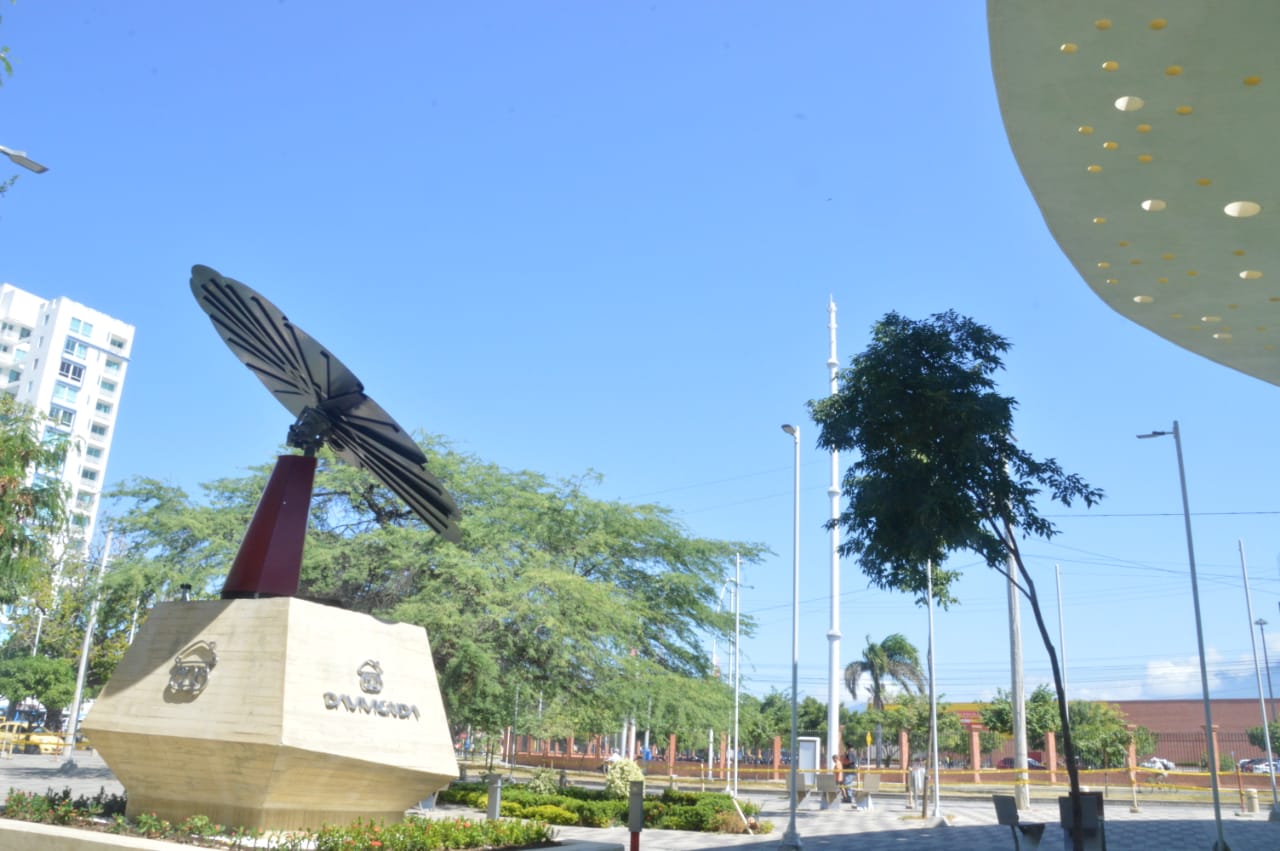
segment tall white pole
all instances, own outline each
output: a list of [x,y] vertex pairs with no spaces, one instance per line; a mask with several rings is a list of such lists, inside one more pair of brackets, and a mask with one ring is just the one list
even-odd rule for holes
[[[1059,665],[1060,665],[1064,696],[1069,696],[1066,661],[1065,660],[1065,640],[1060,570],[1060,565],[1055,564],[1055,573],[1058,609],[1059,631]],[[1063,709],[1069,723],[1069,697]]]
[[[1011,554],[1008,560],[1008,600],[1011,664],[1011,701],[1014,746],[1014,766],[1017,773],[1015,787],[1015,801],[1018,809],[1030,808],[1027,767],[1027,739],[1025,709],[1025,692],[1022,659],[1019,592],[1015,579],[1018,575],[1016,563]],[[1012,541],[1013,530],[1006,525],[1006,533]]]
[[932,816],[937,818],[940,807],[940,772],[937,715],[937,700],[935,670],[934,637],[934,614],[932,584],[932,561],[926,560],[928,590],[927,588],[928,614],[928,667],[930,710],[930,771],[933,777],[932,788]]
[[[1187,544],[1201,678],[1206,738],[1217,839],[1213,849],[1227,849],[1221,815],[1221,804],[1218,756],[1214,739],[1212,716],[1198,587],[1192,532],[1179,425],[1175,419],[1171,433],[1174,438]],[[1171,432],[1155,431],[1145,435],[1138,435],[1139,439],[1169,435]]]
[[[827,634],[829,645],[829,665],[827,739],[827,765],[843,751],[840,730],[840,713],[842,689],[842,680],[840,666],[840,599],[839,544],[840,534],[838,526],[840,489],[839,484],[839,459],[837,450],[832,448],[830,462],[830,484],[828,490],[831,520],[830,569],[831,600],[830,607],[830,628]],[[836,342],[836,304],[829,296],[829,333],[830,353],[828,363],[831,396],[838,392],[838,365]]]
[[[1270,727],[1264,695],[1261,672],[1258,658],[1257,643],[1253,630],[1253,615],[1251,601],[1251,594],[1244,548],[1242,540],[1238,540],[1238,544],[1246,601],[1249,628],[1262,719],[1266,753],[1268,766],[1274,766],[1270,735]],[[1280,820],[1280,793],[1278,793],[1274,770],[1269,770],[1269,774],[1273,796],[1273,805],[1268,820],[1275,821]]]
[[800,848],[801,844],[796,825],[796,814],[798,786],[798,656],[799,589],[800,501],[800,441],[798,426],[782,425],[783,430],[794,438],[794,480],[793,557],[792,660],[789,796],[789,819],[788,826],[779,844],[781,848]]
[[741,569],[740,556],[735,555],[735,582],[734,605],[735,626],[734,641],[734,714],[733,737],[733,793],[736,798],[738,794],[739,767],[739,714],[741,677],[740,672],[740,613]]
[[103,549],[99,564],[96,579],[92,580],[91,601],[86,624],[86,629],[81,651],[68,728],[68,755],[74,747],[78,731],[80,709],[89,656],[92,645],[93,633],[96,626],[96,616],[99,602],[102,579],[109,560],[113,532],[109,527],[106,532]]

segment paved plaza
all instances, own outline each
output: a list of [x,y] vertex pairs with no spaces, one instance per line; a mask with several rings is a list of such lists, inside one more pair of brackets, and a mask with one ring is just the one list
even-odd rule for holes
[[[940,851],[983,851],[1014,848],[1009,828],[998,825],[990,799],[975,797],[942,797],[941,819],[921,819],[918,808],[908,812],[902,795],[877,796],[872,811],[856,811],[847,805],[823,811],[812,801],[803,802],[796,816],[802,847],[832,851],[887,851],[891,849],[936,849]],[[1212,848],[1216,836],[1211,804],[1144,803],[1139,813],[1131,813],[1124,799],[1108,799],[1105,830],[1108,851],[1176,851]],[[77,753],[72,760],[38,755],[20,755],[0,760],[0,791],[15,788],[34,793],[69,788],[75,796],[123,792],[122,787],[96,753]],[[695,851],[699,849],[753,848],[762,851],[777,848],[788,821],[787,801],[782,795],[752,792],[746,795],[762,806],[761,818],[774,822],[774,832],[761,836],[731,836],[648,829],[641,834],[640,847],[649,851]],[[1238,815],[1238,798],[1231,794],[1223,800],[1224,835],[1232,851],[1280,851],[1280,822],[1268,822],[1265,798],[1261,813]],[[558,835],[575,851],[629,848],[630,836],[625,828],[598,829],[561,827]],[[1056,800],[1050,796],[1033,797],[1032,809],[1019,815],[1023,821],[1056,822]],[[1051,825],[1039,847],[1056,851],[1064,846],[1060,829]],[[442,807],[433,812],[438,816],[474,811]]]

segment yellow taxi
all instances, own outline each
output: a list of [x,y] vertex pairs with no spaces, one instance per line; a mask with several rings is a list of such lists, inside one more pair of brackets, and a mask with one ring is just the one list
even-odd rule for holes
[[19,740],[27,735],[27,723],[17,721],[7,721],[0,724],[0,751],[10,753],[21,749],[18,745]]
[[28,754],[61,754],[63,747],[63,740],[61,736],[40,726],[36,726],[28,730],[26,734],[19,739],[14,748]]

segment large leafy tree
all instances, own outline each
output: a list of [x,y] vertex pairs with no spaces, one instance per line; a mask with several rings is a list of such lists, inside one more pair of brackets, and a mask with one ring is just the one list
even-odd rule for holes
[[28,583],[53,559],[58,542],[66,541],[66,487],[59,477],[69,448],[68,439],[59,432],[45,429],[45,418],[6,394],[0,394],[0,603],[12,603],[25,593]]
[[42,655],[22,656],[0,660],[0,693],[10,697],[9,718],[13,716],[20,702],[32,697],[49,709],[45,724],[49,729],[58,730],[61,725],[61,707],[65,707],[74,696],[75,670],[66,659],[53,659]]
[[[835,523],[844,531],[841,554],[854,557],[874,585],[924,596],[931,562],[934,598],[944,607],[955,601],[950,589],[959,572],[945,567],[946,556],[958,551],[976,552],[989,567],[1011,580],[1029,601],[1050,660],[1060,707],[1065,707],[1065,693],[1056,653],[1042,614],[1034,582],[1022,556],[1018,536],[1052,537],[1057,529],[1038,509],[1044,497],[1068,506],[1078,501],[1091,507],[1103,494],[1050,459],[1036,459],[1013,440],[1014,399],[998,393],[993,375],[1003,367],[1002,356],[1009,348],[1008,340],[975,321],[949,310],[919,322],[890,312],[873,327],[871,344],[839,375],[839,392],[809,404],[822,448],[852,452],[857,459],[843,476],[842,489],[848,503]],[[1060,709],[1076,823],[1079,819],[1079,785],[1069,721]]]
[[[925,694],[905,694],[895,699],[894,703],[876,713],[883,727],[895,736],[899,731],[906,730],[911,751],[916,754],[926,754],[929,747],[930,723],[930,701]],[[949,704],[940,699],[937,706],[937,727],[939,752],[967,754],[968,745],[964,726],[958,715],[948,711]]]
[[[737,554],[747,563],[760,560],[762,546],[694,537],[663,506],[603,501],[590,495],[598,475],[555,480],[530,471],[511,471],[452,450],[441,438],[422,439],[429,465],[462,508],[462,542],[452,545],[428,530],[394,494],[364,471],[337,462],[327,451],[320,452],[299,593],[376,616],[425,626],[452,727],[495,730],[514,722],[521,732],[598,733],[616,731],[622,718],[631,717],[660,737],[675,732],[686,745],[704,742],[708,728],[724,729],[733,711],[731,690],[710,672],[704,648],[709,633],[726,640],[733,628],[732,614],[718,611],[718,594]],[[115,528],[128,544],[106,583],[114,602],[114,632],[126,630],[132,613],[189,585],[195,597],[216,595],[270,471],[265,465],[244,476],[206,484],[202,501],[155,480],[132,480],[113,494],[124,504]]]
[[869,707],[878,710],[884,710],[886,692],[891,683],[897,684],[907,694],[923,692],[925,680],[921,667],[918,651],[902,634],[894,633],[877,643],[868,636],[862,658],[852,662],[845,668],[845,683],[854,699],[858,699],[858,687],[864,676],[871,678],[867,690]]
[[[1034,749],[1041,750],[1045,747],[1047,731],[1060,732],[1060,718],[1057,699],[1048,684],[1039,684],[1024,701],[1026,727],[1028,742]],[[1009,691],[997,689],[997,695],[980,710],[980,722],[989,730],[1007,736],[1013,735],[1013,709]]]

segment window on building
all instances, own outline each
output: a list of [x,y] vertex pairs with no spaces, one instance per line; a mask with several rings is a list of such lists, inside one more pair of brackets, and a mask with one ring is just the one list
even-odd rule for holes
[[15,325],[6,321],[7,322],[0,322],[0,333],[7,335],[12,334],[16,329]]
[[107,372],[112,373],[120,373],[121,365],[120,361],[109,358],[105,362],[104,367]]
[[22,375],[21,370],[15,369],[10,369],[8,372],[8,382],[15,382],[20,380]]
[[20,327],[18,336],[20,341],[30,338],[32,333],[32,329],[25,327]]
[[76,507],[88,509],[92,507],[94,500],[94,496],[93,492],[81,491],[76,494]]
[[69,361],[64,360],[60,362],[59,375],[76,382],[82,381],[84,373],[84,367]]
[[56,405],[51,405],[49,412],[51,417],[56,424],[69,428],[73,425],[75,417],[75,411]]
[[[14,352],[14,362],[21,362],[25,361],[29,353],[27,349],[20,349]],[[38,359],[36,359],[37,363],[38,365]]]
[[90,428],[91,434],[97,437],[105,438],[109,432],[109,428],[107,425],[99,423],[93,423]]
[[86,457],[93,459],[101,459],[103,452],[103,448],[96,446],[88,446],[85,451]]
[[6,344],[0,344],[0,353],[10,353],[12,349],[10,345]]
[[67,337],[64,346],[64,352],[80,359],[85,359],[87,355],[87,344],[72,337]]
[[60,381],[55,383],[52,394],[52,399],[73,404],[76,402],[78,394],[78,388]]
[[113,410],[113,404],[100,400],[95,405],[95,409],[99,414],[110,415]]
[[124,350],[128,342],[123,338],[112,335],[109,339],[110,346],[116,349]]
[[83,481],[92,482],[97,481],[99,473],[97,470],[90,468],[82,467],[80,473],[80,477]]
[[91,323],[83,321],[77,318],[72,318],[69,327],[72,332],[81,334],[86,337],[92,337],[93,326]]
[[117,385],[116,382],[105,379],[100,379],[100,387],[104,394],[114,395],[117,389]]
[[72,514],[71,521],[73,525],[79,528],[86,528],[89,524],[89,516],[86,514],[77,512]]

